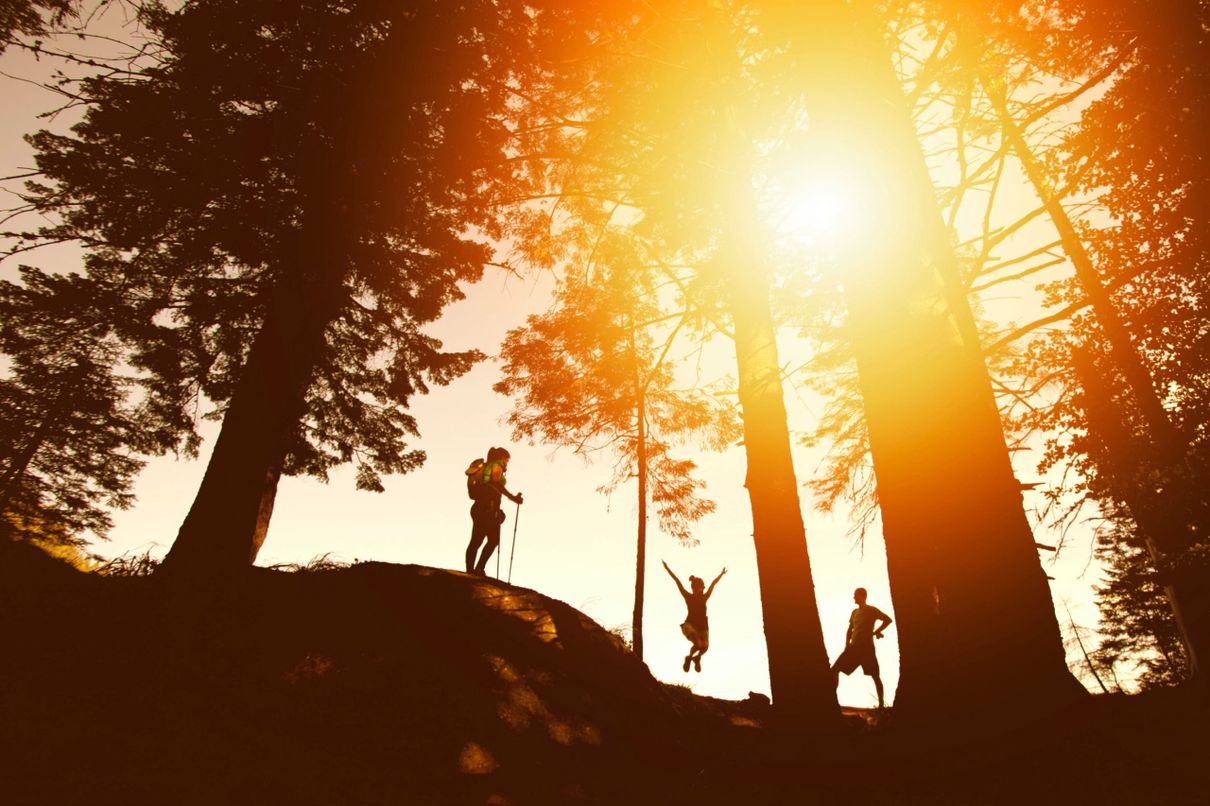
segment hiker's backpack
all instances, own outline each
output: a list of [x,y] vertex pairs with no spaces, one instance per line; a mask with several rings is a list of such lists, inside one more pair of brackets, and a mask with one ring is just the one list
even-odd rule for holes
[[471,462],[465,472],[468,497],[476,502],[482,497],[485,490],[485,483],[484,474],[488,467],[483,459],[479,458]]
[[[470,464],[465,472],[467,479],[467,495],[473,500],[478,501],[488,493],[488,484],[492,477],[493,472],[500,466],[495,462],[489,463],[482,459],[476,459]],[[498,479],[503,484],[504,478],[502,473]]]

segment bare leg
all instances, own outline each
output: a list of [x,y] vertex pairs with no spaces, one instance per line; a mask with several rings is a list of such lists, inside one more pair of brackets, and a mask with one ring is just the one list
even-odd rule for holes
[[877,675],[873,675],[873,679],[877,695],[879,709],[883,709],[885,707],[884,702],[884,688],[880,676],[876,674]]
[[498,531],[494,534],[487,535],[487,543],[474,569],[477,574],[484,575],[488,561],[499,545],[499,535]]
[[706,644],[704,645],[695,645],[694,649],[696,654],[693,659],[695,670],[699,672],[701,671],[701,657],[708,649],[710,645]]
[[474,529],[465,554],[466,569],[467,573],[474,573],[476,569],[476,559],[479,549],[487,535],[476,529]]

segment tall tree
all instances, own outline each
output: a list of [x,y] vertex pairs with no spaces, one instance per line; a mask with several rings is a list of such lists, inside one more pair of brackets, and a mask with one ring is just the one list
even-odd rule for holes
[[491,252],[483,237],[497,235],[496,206],[511,195],[507,121],[514,75],[538,64],[529,51],[539,16],[554,34],[574,43],[577,34],[559,23],[575,13],[517,2],[336,3],[325,0],[247,4],[198,0],[174,12],[156,4],[143,11],[146,28],[163,42],[162,61],[134,76],[102,76],[84,83],[80,93],[90,108],[69,137],[42,132],[32,138],[45,179],[31,186],[30,198],[39,209],[63,217],[40,236],[95,245],[88,263],[90,280],[123,288],[110,315],[146,378],[152,404],[181,416],[202,396],[216,403],[224,422],[200,490],[163,567],[234,570],[254,559],[265,534],[281,473],[323,476],[336,464],[355,462],[359,489],[381,490],[380,475],[417,468],[425,456],[405,443],[418,429],[405,407],[413,395],[461,375],[479,355],[475,352],[447,353],[421,329],[461,294],[459,283],[478,279]]
[[[1188,141],[1204,123],[1204,99],[1210,91],[1205,64],[1205,9],[1198,4],[1102,4],[1066,1],[1027,5],[992,3],[980,8],[941,3],[962,40],[956,49],[967,81],[982,83],[989,111],[1055,227],[1059,245],[1075,269],[1072,278],[1049,284],[1047,301],[1059,308],[1037,324],[1066,320],[1067,327],[1033,341],[1016,367],[1031,387],[1066,385],[1069,392],[1019,418],[1027,428],[1068,431],[1070,439],[1051,439],[1045,464],[1072,464],[1080,471],[1074,492],[1097,502],[1115,518],[1129,519],[1110,534],[1141,534],[1149,546],[1189,648],[1206,643],[1205,544],[1210,504],[1205,494],[1208,463],[1200,434],[1206,418],[1204,277],[1205,237],[1193,223],[1204,209],[1207,187],[1204,155]],[[1092,98],[1063,137],[1046,139],[1033,131],[1055,110],[1085,95]],[[1037,85],[1040,76],[1051,85],[1064,82],[1071,90],[1023,103],[1012,98],[1014,85]],[[1078,194],[1080,216],[1065,204],[1071,194]],[[1029,325],[1000,341],[1032,332]]]
[[768,254],[774,242],[757,206],[761,137],[776,129],[768,124],[777,89],[756,80],[757,55],[750,50],[751,10],[747,4],[678,0],[636,10],[634,23],[613,35],[598,38],[568,85],[562,111],[550,126],[534,126],[526,153],[545,155],[545,161],[531,163],[559,204],[536,213],[525,233],[561,224],[560,215],[600,220],[623,210],[641,243],[652,245],[646,261],[661,268],[665,281],[682,290],[696,311],[734,341],[754,535],[774,708],[787,718],[831,718],[836,712],[834,681],[828,670],[791,453],[771,296],[779,282]]
[[129,397],[133,382],[119,374],[120,345],[105,321],[97,321],[95,310],[105,308],[94,296],[95,288],[76,275],[48,276],[26,269],[24,284],[0,282],[0,353],[13,357],[6,377],[0,379],[0,529],[39,541],[79,542],[90,534],[103,537],[111,523],[109,508],[124,508],[132,502],[130,487],[142,463],[135,451],[158,452],[171,443],[150,412],[140,412]]
[[1174,615],[1145,541],[1137,527],[1123,534],[1122,528],[1132,529],[1129,517],[1109,520],[1108,533],[1098,534],[1097,555],[1104,567],[1102,582],[1096,589],[1097,604],[1100,610],[1100,642],[1095,654],[1102,664],[1111,667],[1120,661],[1135,667],[1139,684],[1143,689],[1179,683],[1189,677],[1188,661]]
[[765,27],[782,35],[804,90],[814,136],[826,145],[845,144],[837,157],[876,175],[881,191],[866,202],[872,228],[847,257],[844,283],[849,332],[856,358],[885,536],[892,594],[900,631],[901,677],[897,705],[919,712],[941,710],[972,697],[989,685],[1007,702],[1054,701],[1079,691],[1066,667],[1054,609],[1012,469],[971,311],[956,281],[957,263],[912,120],[877,18],[866,4],[816,3],[808,7],[770,1]]
[[643,616],[649,503],[654,505],[662,530],[684,542],[694,542],[690,526],[714,509],[714,503],[699,493],[706,484],[694,476],[695,462],[673,456],[675,445],[690,440],[710,449],[723,449],[739,435],[731,406],[702,390],[678,388],[671,351],[681,325],[667,323],[676,318],[663,315],[657,299],[655,271],[640,266],[640,258],[623,235],[614,233],[597,246],[593,267],[571,267],[561,282],[550,312],[529,318],[524,327],[510,331],[502,348],[503,376],[494,389],[517,400],[508,418],[517,437],[570,447],[583,457],[607,451],[616,457],[611,480],[600,489],[608,494],[633,478],[637,488],[637,551],[631,645],[641,660],[644,649]]
[[[1175,604],[1194,675],[1206,684],[1205,656],[1210,654],[1210,519],[1210,455],[1205,438],[1205,424],[1210,416],[1210,387],[1206,383],[1207,239],[1200,224],[1210,208],[1210,166],[1203,151],[1188,140],[1206,127],[1210,94],[1210,39],[1205,35],[1210,13],[1203,3],[1151,4],[1132,2],[1110,5],[1071,1],[1056,4],[1070,19],[1075,47],[1067,53],[1055,48],[1045,54],[1052,69],[1065,73],[1104,63],[1124,62],[1114,83],[1082,113],[1079,127],[1063,145],[1062,176],[1069,183],[1096,196],[1113,217],[1113,225],[1085,229],[1099,270],[1140,353],[1159,406],[1150,401],[1114,341],[1114,328],[1099,315],[1082,323],[1079,353],[1090,358],[1079,382],[1116,392],[1105,399],[1130,446],[1129,453],[1100,451],[1096,469],[1151,542],[1152,556]],[[1104,445],[1113,439],[1088,428],[1088,438]],[[1122,379],[1134,395],[1116,394]],[[1083,287],[1059,291],[1069,300]]]

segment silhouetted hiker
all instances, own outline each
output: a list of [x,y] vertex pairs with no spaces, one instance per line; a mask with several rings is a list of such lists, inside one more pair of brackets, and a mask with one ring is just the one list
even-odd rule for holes
[[[501,499],[503,495],[518,504],[524,503],[522,493],[512,494],[506,489],[505,474],[510,457],[509,451],[501,447],[489,448],[486,460],[477,460],[466,470],[468,495],[474,500],[470,510],[472,521],[472,531],[465,558],[467,572],[483,575],[488,561],[499,545],[501,525],[506,517],[501,508]],[[476,561],[476,555],[486,539],[486,545]]]
[[[857,605],[850,616],[845,648],[832,666],[832,670],[838,683],[839,673],[850,674],[860,666],[865,674],[873,678],[877,694],[879,709],[884,707],[884,691],[874,645],[874,638],[882,638],[884,629],[892,623],[892,619],[877,608],[866,604],[867,592],[864,588],[857,588],[854,593],[854,600]],[[884,622],[875,630],[877,621]]]
[[689,576],[691,591],[687,591],[679,579],[664,561],[663,566],[676,584],[687,606],[687,618],[681,626],[682,632],[691,644],[691,651],[684,659],[683,670],[688,673],[691,662],[697,672],[701,672],[701,657],[709,647],[709,631],[706,604],[715,587],[728,569],[724,568],[705,591],[703,580],[696,576]]

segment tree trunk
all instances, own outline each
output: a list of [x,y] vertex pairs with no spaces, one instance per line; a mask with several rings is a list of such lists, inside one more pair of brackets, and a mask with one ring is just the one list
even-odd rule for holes
[[[745,486],[749,495],[773,708],[777,719],[788,724],[832,724],[839,716],[835,687],[823,639],[791,451],[791,445],[770,295],[772,279],[768,265],[760,257],[765,250],[753,186],[753,173],[742,157],[753,149],[747,122],[733,106],[718,109],[725,124],[717,131],[720,153],[735,161],[720,167],[720,195],[727,216],[716,267],[723,282],[723,294],[733,322],[739,398],[747,467]],[[716,54],[737,53],[730,21],[714,6],[701,45]],[[721,87],[722,94],[735,88]]]
[[831,672],[822,633],[793,461],[775,327],[770,303],[771,277],[767,266],[760,262],[759,224],[748,171],[736,170],[730,194],[733,206],[727,250],[720,255],[734,331],[734,342],[747,469],[745,485],[749,495],[773,706],[782,720],[832,721],[838,713],[834,677]]
[[[1008,108],[1005,87],[979,71],[980,80],[997,115],[1005,137],[1022,166],[1059,235],[1062,248],[1073,265],[1078,282],[1087,297],[1109,347],[1109,360],[1126,381],[1130,398],[1146,425],[1146,441],[1151,445],[1140,445],[1119,457],[1132,456],[1155,466],[1169,480],[1149,503],[1141,490],[1128,491],[1129,507],[1144,530],[1147,547],[1158,569],[1168,568],[1170,555],[1178,555],[1189,549],[1191,529],[1197,519],[1190,517],[1187,523],[1177,523],[1179,513],[1187,510],[1186,501],[1170,500],[1181,495],[1190,472],[1186,462],[1187,443],[1171,421],[1156,390],[1153,379],[1133,343],[1129,329],[1117,311],[1071,219],[1051,187],[1041,162],[1035,157]],[[1164,587],[1187,651],[1192,675],[1199,676],[1198,657],[1210,657],[1210,644],[1194,642],[1205,641],[1210,634],[1187,623],[1186,609],[1194,619],[1210,617],[1205,611],[1208,605],[1197,592],[1205,587],[1205,576],[1189,571],[1179,594],[1171,577]],[[1087,391],[1098,387],[1106,405],[1113,406],[1114,392],[1096,380],[1096,369],[1088,360],[1079,371]],[[1117,415],[1111,428],[1126,429],[1126,420]],[[1181,598],[1192,598],[1191,607],[1182,606]]]
[[233,571],[253,563],[267,531],[290,436],[304,416],[306,393],[325,346],[324,331],[340,311],[342,263],[333,238],[323,234],[340,219],[313,215],[308,223],[316,229],[308,247],[299,251],[299,268],[283,277],[276,286],[263,325],[250,351],[238,385],[229,403],[215,447],[197,495],[164,564],[164,570],[203,573]]
[[647,511],[647,488],[648,476],[647,461],[645,393],[641,384],[641,379],[636,378],[638,394],[636,420],[637,436],[638,514],[635,594],[632,625],[632,639],[633,651],[639,660],[643,660],[643,618],[645,579]]
[[1113,362],[1122,373],[1130,389],[1132,398],[1151,432],[1151,436],[1168,461],[1184,453],[1183,440],[1172,424],[1155,389],[1151,375],[1135,348],[1129,330],[1119,316],[1069,216],[1051,187],[1041,163],[1033,154],[1009,111],[1003,83],[989,80],[981,70],[978,77],[998,117],[1002,131],[1057,231],[1063,251],[1071,261],[1081,288],[1085,293],[1109,345]]
[[960,709],[992,690],[1000,704],[1064,698],[1082,690],[1067,669],[1055,611],[1012,470],[987,369],[966,339],[971,314],[964,300],[947,287],[946,277],[957,276],[956,260],[914,127],[887,49],[869,12],[837,0],[806,5],[774,2],[802,71],[814,138],[853,153],[855,169],[872,175],[879,191],[866,204],[871,226],[842,259],[849,331],[857,360],[883,523],[892,596],[899,629],[902,671],[895,706],[922,716]]
[[756,272],[739,276],[732,290],[735,346],[747,468],[745,485],[750,498],[773,706],[782,717],[813,719],[833,719],[837,711],[834,682],[823,641],[792,456],[776,340],[768,298],[769,287]]

